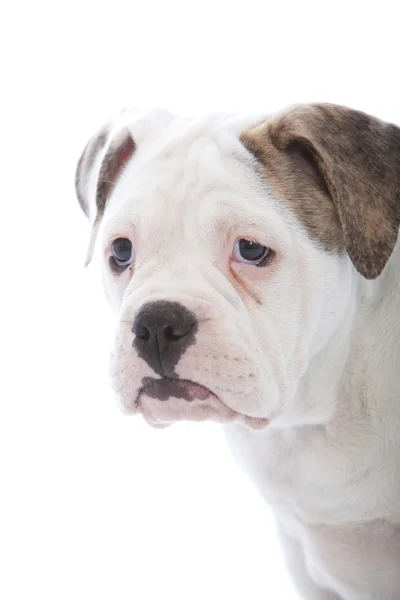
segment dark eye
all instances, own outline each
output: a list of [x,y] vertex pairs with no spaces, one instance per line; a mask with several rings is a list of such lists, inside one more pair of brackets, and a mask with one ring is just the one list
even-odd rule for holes
[[262,245],[256,242],[245,239],[241,239],[237,240],[234,250],[234,256],[237,261],[258,266],[262,264],[268,255],[271,250],[267,247]]
[[133,259],[133,249],[132,244],[130,240],[126,238],[117,238],[112,244],[112,250],[111,265],[114,269],[118,271],[122,271],[132,263]]

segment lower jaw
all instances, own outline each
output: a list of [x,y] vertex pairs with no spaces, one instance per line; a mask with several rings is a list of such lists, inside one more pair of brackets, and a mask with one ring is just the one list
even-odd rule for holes
[[225,418],[215,418],[215,415],[204,416],[200,418],[188,418],[187,416],[182,418],[160,419],[145,413],[146,412],[141,412],[142,415],[147,424],[156,429],[163,429],[179,422],[215,422],[222,425],[231,424],[239,424],[251,430],[260,431],[265,429],[269,424],[269,419],[258,417],[252,417],[235,412],[232,411],[232,414]]
[[269,424],[269,419],[260,417],[256,417],[244,416],[243,419],[245,425],[252,429],[259,430],[265,429]]
[[238,419],[237,413],[225,405],[215,396],[209,396],[207,399],[188,401],[171,397],[165,401],[150,398],[144,394],[139,400],[138,405],[139,410],[148,423],[164,426],[181,421],[189,421],[200,422],[205,421],[228,422]]
[[[255,431],[261,431],[267,428],[269,423],[268,419],[245,417],[241,422],[245,428]],[[178,421],[171,422],[153,421],[145,418],[146,423],[155,429],[165,429],[169,427]],[[219,422],[219,424],[224,425],[224,422]],[[232,423],[230,421],[225,423]]]

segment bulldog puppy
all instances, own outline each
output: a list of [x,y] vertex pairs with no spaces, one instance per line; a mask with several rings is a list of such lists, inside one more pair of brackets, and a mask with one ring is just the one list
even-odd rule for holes
[[79,203],[93,226],[87,259],[100,261],[106,296],[119,319],[111,361],[112,386],[124,412],[141,414],[150,425],[162,428],[180,420],[204,421],[210,419],[221,423],[235,458],[257,485],[275,514],[288,566],[302,598],[309,600],[400,600],[400,249],[397,240],[400,221],[400,129],[356,110],[329,104],[294,105],[275,116],[211,116],[184,120],[161,110],[139,115],[127,110],[105,125],[88,143],[77,166],[76,187]]

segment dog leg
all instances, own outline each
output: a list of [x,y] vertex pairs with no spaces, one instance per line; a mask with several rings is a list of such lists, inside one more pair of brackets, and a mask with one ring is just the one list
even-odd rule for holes
[[280,531],[279,536],[281,545],[288,570],[290,573],[295,586],[301,597],[305,600],[343,600],[339,596],[332,592],[316,585],[309,575],[306,568],[303,551],[299,543],[295,540],[288,537]]

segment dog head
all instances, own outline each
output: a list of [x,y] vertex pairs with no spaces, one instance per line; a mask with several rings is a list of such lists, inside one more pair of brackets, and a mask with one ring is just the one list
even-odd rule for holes
[[[259,119],[216,115],[200,119],[181,119],[159,111],[135,117],[128,110],[107,125],[87,144],[76,169],[76,189],[81,206],[93,225],[88,257],[100,260],[106,294],[119,319],[111,362],[112,385],[125,412],[140,412],[153,426],[164,426],[181,419],[196,420],[239,421],[256,429],[283,418],[296,400],[296,388],[314,357],[336,336],[348,312],[354,292],[355,275],[371,280],[381,274],[396,244],[400,219],[400,130],[362,113],[334,105],[299,105],[278,115]],[[319,407],[308,407],[309,417]]]

